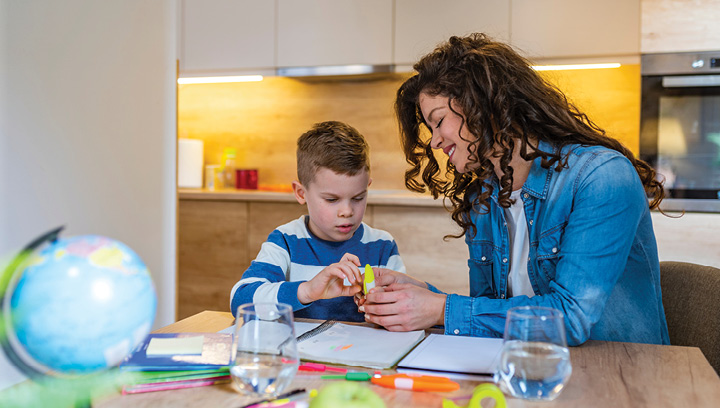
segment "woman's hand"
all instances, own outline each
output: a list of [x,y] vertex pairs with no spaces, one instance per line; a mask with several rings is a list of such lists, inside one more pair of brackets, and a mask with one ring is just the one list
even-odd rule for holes
[[407,274],[384,268],[373,268],[376,286],[387,286],[393,284],[412,284],[427,289],[427,285],[426,283],[413,278]]
[[423,329],[436,325],[444,325],[444,319],[445,303],[447,295],[434,293],[427,289],[411,283],[393,283],[386,287],[373,289],[367,294],[363,306],[366,321],[380,325],[391,331],[407,331]]
[[[375,290],[379,292],[384,287],[393,284],[410,284],[427,289],[427,285],[426,283],[413,278],[407,274],[384,268],[373,268],[373,271],[375,279]],[[354,300],[360,312],[364,312],[363,306],[366,300],[365,301],[366,294],[362,293],[357,293],[354,298]]]

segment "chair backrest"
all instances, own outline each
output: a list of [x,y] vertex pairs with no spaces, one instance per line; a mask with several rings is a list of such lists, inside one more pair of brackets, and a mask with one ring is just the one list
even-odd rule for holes
[[671,344],[674,345],[699,347],[714,369],[720,374],[720,269],[691,263],[666,261],[660,263],[662,296]]

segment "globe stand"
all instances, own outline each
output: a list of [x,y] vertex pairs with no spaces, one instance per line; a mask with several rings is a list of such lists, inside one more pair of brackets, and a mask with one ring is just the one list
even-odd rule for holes
[[57,240],[59,233],[64,229],[63,225],[40,236],[24,247],[13,259],[8,265],[0,276],[0,308],[2,311],[1,319],[4,326],[0,330],[0,344],[4,352],[12,364],[22,373],[30,379],[36,382],[40,379],[45,377],[44,373],[36,368],[28,364],[19,357],[10,344],[9,338],[6,332],[5,320],[7,317],[5,314],[5,297],[12,278],[17,269],[38,247],[47,242],[53,242]]
[[44,402],[54,406],[61,401],[56,400],[66,398],[77,408],[91,407],[91,389],[98,386],[113,386],[114,381],[105,374],[92,374],[77,378],[65,378],[48,375],[36,367],[29,364],[20,357],[11,344],[7,331],[12,330],[9,306],[6,311],[7,291],[17,270],[37,248],[46,243],[54,243],[65,226],[60,226],[40,236],[24,247],[10,262],[0,275],[0,346],[11,363],[34,383],[40,386],[47,395],[39,396],[41,400],[47,398]]

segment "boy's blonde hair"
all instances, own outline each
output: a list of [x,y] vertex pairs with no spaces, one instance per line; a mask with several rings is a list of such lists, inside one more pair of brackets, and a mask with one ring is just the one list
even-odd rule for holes
[[327,168],[338,174],[353,176],[364,170],[370,172],[369,157],[369,148],[364,138],[355,128],[342,122],[334,121],[327,121],[316,124],[308,131],[299,137],[297,143],[297,172],[300,183],[307,187],[314,179],[315,175],[320,168]]

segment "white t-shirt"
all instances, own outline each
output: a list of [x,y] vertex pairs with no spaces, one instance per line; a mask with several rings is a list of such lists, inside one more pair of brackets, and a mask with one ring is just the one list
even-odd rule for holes
[[508,297],[524,295],[532,298],[535,294],[529,279],[527,266],[529,259],[529,234],[524,210],[524,206],[521,196],[522,189],[511,192],[511,198],[515,202],[508,208],[504,208],[509,236],[510,248],[510,269],[508,277]]

